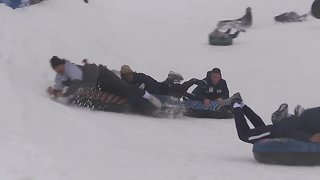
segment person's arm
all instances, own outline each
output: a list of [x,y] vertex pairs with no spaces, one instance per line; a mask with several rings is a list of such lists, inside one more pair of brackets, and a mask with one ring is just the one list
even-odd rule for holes
[[221,97],[222,99],[226,99],[229,98],[229,91],[226,81],[223,81],[222,88],[222,93]]
[[205,91],[205,89],[200,87],[201,86],[197,86],[192,92],[192,95],[193,93],[195,99],[198,100],[202,102],[206,99],[207,99]]
[[76,92],[81,86],[81,82],[83,78],[83,73],[82,71],[77,65],[73,64],[69,64],[65,66],[65,73],[70,80],[70,84],[67,90],[64,94],[64,97],[67,97]]

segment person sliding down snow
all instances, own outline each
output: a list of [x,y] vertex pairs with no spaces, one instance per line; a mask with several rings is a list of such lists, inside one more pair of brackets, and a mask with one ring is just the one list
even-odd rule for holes
[[307,20],[307,18],[308,14],[300,15],[293,11],[291,12],[287,12],[279,15],[274,18],[276,22],[288,23],[289,22],[302,22]]
[[226,82],[222,77],[221,71],[219,68],[215,68],[211,71],[207,72],[207,77],[203,80],[207,82],[208,86],[205,88],[198,86],[192,93],[193,97],[191,96],[190,98],[195,100],[199,100],[203,102],[203,103],[206,107],[210,106],[210,101],[218,101],[221,105],[221,102],[225,99],[229,98],[229,90]]
[[248,28],[252,26],[252,9],[249,7],[247,7],[246,10],[246,12],[244,16],[240,18],[233,20],[227,20],[219,21],[217,25],[218,28],[220,29],[225,28],[223,29],[231,28],[235,28],[239,29]]
[[[229,105],[233,106],[234,116],[238,137],[243,141],[249,143],[254,143],[261,140],[269,138],[290,138],[308,142],[320,143],[320,107],[313,108],[304,110],[301,106],[297,106],[295,110],[295,115],[288,115],[288,106],[285,104],[281,105],[279,109],[274,113],[280,114],[278,123],[271,125],[266,125],[260,117],[248,106],[244,103],[239,93],[237,93],[231,98],[226,101],[224,105]],[[254,127],[252,130],[247,123],[246,117],[251,123]]]
[[168,75],[168,78],[163,82],[159,82],[146,74],[134,72],[128,65],[123,65],[120,72],[122,79],[123,79],[127,82],[136,86],[152,94],[163,95],[171,96],[179,98],[186,94],[187,90],[193,85],[196,84],[202,86],[206,86],[206,82],[194,78],[188,81],[181,84],[180,83],[183,79],[183,77],[179,74],[175,73],[171,71]]
[[[56,73],[55,84],[53,87],[48,87],[48,94],[56,98],[64,98],[64,100],[67,100],[75,94],[79,89],[84,88],[94,88],[99,87],[103,91],[107,91],[126,98],[133,99],[142,97],[146,99],[157,108],[160,108],[162,104],[157,98],[145,91],[127,83],[122,80],[112,72],[106,67],[102,65],[88,64],[82,65],[84,66],[74,64],[67,60],[63,59],[53,56],[50,61],[51,66]],[[68,87],[66,91],[64,93],[64,87]]]

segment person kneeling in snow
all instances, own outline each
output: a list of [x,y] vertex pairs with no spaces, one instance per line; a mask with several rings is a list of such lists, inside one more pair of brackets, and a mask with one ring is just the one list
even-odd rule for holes
[[120,72],[121,74],[122,79],[123,79],[127,82],[136,86],[152,94],[171,96],[175,97],[180,98],[186,94],[189,88],[193,85],[198,85],[202,87],[206,87],[206,82],[195,78],[193,78],[190,80],[181,84],[180,84],[183,79],[181,75],[176,73],[172,71],[169,72],[168,77],[164,82],[159,82],[153,78],[143,73],[139,73],[135,72],[127,65],[123,65]]
[[[129,84],[124,81],[112,72],[106,67],[102,65],[90,64],[86,63],[84,66],[74,64],[67,60],[63,59],[53,56],[50,61],[52,67],[56,73],[55,84],[53,87],[48,87],[48,94],[53,97],[67,100],[75,94],[79,89],[84,88],[92,88],[99,87],[103,91],[107,91],[126,98],[136,98],[143,97],[156,107],[161,108],[162,104],[157,98],[145,91],[135,86]],[[64,87],[68,87],[66,91],[64,93]]]
[[[282,104],[279,108],[273,115],[273,118],[278,117],[277,122],[272,125],[266,125],[263,121],[249,106],[245,105],[239,93],[237,93],[231,98],[230,104],[233,108],[234,113],[234,117],[238,136],[242,141],[249,143],[254,143],[261,140],[271,138],[291,138],[303,141],[310,142],[320,143],[320,107],[308,109],[304,109],[299,105],[296,107],[294,115],[288,114],[288,104]],[[249,126],[245,117],[253,124],[254,128],[252,130]],[[278,116],[274,116],[276,114]]]
[[216,101],[220,103],[225,99],[229,98],[229,90],[226,82],[222,77],[221,71],[219,68],[215,68],[211,71],[207,72],[207,76],[203,79],[208,85],[208,86],[204,88],[200,86],[197,87],[192,93],[193,96],[189,97],[192,99],[202,101],[203,103],[206,107],[210,106],[211,102],[212,101]]

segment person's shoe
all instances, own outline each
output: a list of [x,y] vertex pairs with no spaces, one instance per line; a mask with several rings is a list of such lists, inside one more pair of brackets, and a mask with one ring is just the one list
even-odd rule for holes
[[173,71],[170,71],[168,75],[169,80],[170,79],[175,83],[181,83],[184,79],[182,75]]
[[272,115],[271,119],[273,124],[279,123],[279,122],[288,117],[288,104],[284,103],[280,105],[277,111],[275,111]]
[[229,98],[222,101],[220,104],[221,107],[226,106],[230,106],[231,104],[231,107],[234,103],[238,103],[241,104],[243,100],[240,93],[238,93],[240,92],[236,93]]
[[297,105],[295,109],[294,110],[294,115],[297,117],[301,116],[304,112],[305,110],[301,105]]

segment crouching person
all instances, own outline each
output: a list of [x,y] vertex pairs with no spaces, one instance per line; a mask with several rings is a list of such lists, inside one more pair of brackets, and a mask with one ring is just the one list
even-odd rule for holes
[[[68,100],[71,97],[81,88],[95,88],[99,87],[103,91],[107,91],[123,97],[134,101],[144,99],[148,101],[157,108],[161,108],[162,104],[157,98],[151,95],[147,92],[125,82],[112,72],[106,67],[102,65],[98,66],[94,64],[76,65],[67,60],[58,58],[59,57],[53,56],[50,61],[51,66],[56,73],[55,84],[53,87],[48,87],[48,94],[53,97],[60,99]],[[65,87],[68,88],[64,91]]]

